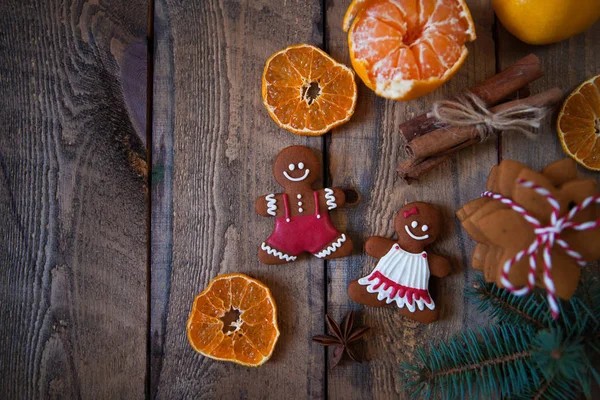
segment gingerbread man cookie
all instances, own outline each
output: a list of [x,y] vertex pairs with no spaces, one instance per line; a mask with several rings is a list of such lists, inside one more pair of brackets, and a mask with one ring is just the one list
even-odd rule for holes
[[347,235],[338,231],[333,225],[328,212],[345,204],[345,195],[341,189],[329,188],[313,190],[311,186],[321,175],[321,163],[313,151],[305,146],[291,146],[282,150],[276,158],[273,169],[274,177],[284,189],[283,193],[273,193],[259,197],[255,202],[255,208],[258,215],[275,217],[275,226],[272,235],[260,245],[258,254],[259,260],[265,264],[282,264],[295,261],[298,255],[304,252],[308,252],[319,258],[328,259],[343,257],[349,255],[352,250],[352,242]]
[[422,323],[430,323],[439,319],[439,312],[429,292],[429,276],[443,277],[449,274],[451,270],[449,261],[443,257],[425,252],[425,247],[435,241],[441,231],[442,219],[438,210],[428,203],[414,202],[403,207],[395,217],[394,226],[398,239],[394,240],[381,237],[370,237],[365,244],[366,253],[379,259],[375,269],[368,275],[349,284],[348,296],[355,301],[368,306],[380,307],[394,303],[399,309],[401,315]]

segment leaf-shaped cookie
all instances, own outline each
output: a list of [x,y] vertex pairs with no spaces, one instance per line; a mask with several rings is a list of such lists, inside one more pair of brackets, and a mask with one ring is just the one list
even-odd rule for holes
[[[577,287],[580,274],[580,268],[575,261],[556,245],[551,251],[552,267],[552,276],[557,296],[564,299],[569,299]],[[518,262],[514,263],[510,270],[508,277],[509,281],[516,287],[521,287],[527,285],[527,280],[529,268],[529,257],[525,257]],[[536,253],[536,267],[535,282],[536,286],[546,289],[544,281],[543,250],[541,247]],[[499,260],[498,268],[495,272],[495,278],[493,279],[499,287],[504,287],[501,282],[502,270],[504,263],[512,258],[516,252],[505,249]]]
[[[600,228],[586,231],[576,231],[571,229],[567,229],[560,235],[569,245],[572,249],[580,253],[586,261],[594,261],[600,258]],[[564,184],[561,188],[558,196],[567,204],[567,208],[570,209],[584,200],[589,197],[597,194],[596,188],[596,182],[590,179],[582,179],[578,180],[573,180]],[[589,221],[594,221],[600,217],[600,205],[592,204],[576,214],[572,221],[578,223]]]
[[555,187],[559,187],[568,182],[572,180],[577,179],[577,174],[576,163],[573,159],[569,158],[564,158],[566,159],[559,160],[549,164],[541,170],[541,174],[548,178]]
[[506,197],[512,198],[512,192],[515,183],[519,175],[523,169],[528,169],[526,166],[518,162],[511,160],[503,160],[499,165],[497,183],[496,187],[488,190],[499,193]]
[[[523,258],[519,261],[514,263],[509,272],[508,279],[515,287],[522,287],[526,285],[527,281],[529,266],[529,262],[528,258]],[[502,271],[505,263],[513,257],[519,251],[505,249],[501,249],[497,257],[497,261],[495,269],[489,273],[494,277],[489,281],[493,281],[500,287],[505,287],[502,283],[501,279],[502,275]]]
[[486,244],[492,244],[482,229],[480,225],[480,220],[487,215],[496,211],[509,208],[505,205],[498,201],[491,201],[486,203],[474,212],[463,221],[462,222],[462,226],[475,241]]
[[559,202],[562,210],[566,210],[567,204],[558,197],[559,192],[552,184],[549,179],[538,173],[529,169],[522,169],[513,185],[512,195],[512,200],[517,204],[526,209],[532,215],[545,225],[549,223],[552,208],[546,197],[538,193],[533,189],[525,187],[517,182],[521,179],[532,182],[543,188],[548,190]]
[[[574,259],[565,253],[562,249],[555,245],[551,253],[552,263],[552,277],[555,287],[557,296],[563,299],[570,299],[577,288],[579,281],[581,269]],[[537,285],[541,287],[545,287],[541,276]],[[543,261],[540,256],[538,259],[538,269],[540,269]]]
[[486,183],[486,190],[491,191],[496,191],[497,189],[498,182],[498,178],[500,167],[498,166],[493,166],[488,177],[488,179]]
[[484,277],[487,282],[495,282],[500,286],[499,273],[501,269],[500,259],[504,251],[503,249],[497,246],[489,246],[484,263]]
[[460,209],[455,213],[461,222],[480,208],[485,204],[493,200],[488,197],[481,197],[471,201],[467,203]]
[[505,249],[514,250],[518,251],[527,248],[535,239],[534,227],[528,222],[522,216],[512,209],[500,209],[482,217],[479,221],[478,228],[486,238],[487,242]]

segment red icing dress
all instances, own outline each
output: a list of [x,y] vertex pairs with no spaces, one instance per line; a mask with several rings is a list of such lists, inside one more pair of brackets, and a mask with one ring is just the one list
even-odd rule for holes
[[326,257],[338,249],[346,239],[345,234],[341,234],[333,225],[327,212],[320,214],[318,192],[314,190],[315,214],[291,217],[288,196],[284,192],[283,197],[285,212],[285,217],[276,217],[274,230],[268,239],[262,243],[261,248],[270,254],[289,261],[294,261],[301,252],[309,252],[320,258]]

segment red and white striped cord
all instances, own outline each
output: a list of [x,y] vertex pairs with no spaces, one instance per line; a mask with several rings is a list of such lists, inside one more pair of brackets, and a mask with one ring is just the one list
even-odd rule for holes
[[[535,239],[528,248],[521,251],[505,262],[502,268],[501,281],[505,288],[514,294],[519,296],[529,293],[535,285],[535,272],[537,268],[536,259],[536,252],[543,245],[544,284],[547,292],[547,297],[553,318],[557,319],[559,315],[559,307],[557,302],[555,286],[552,277],[552,265],[551,250],[556,243],[581,266],[587,264],[582,256],[577,252],[569,247],[568,243],[563,240],[560,235],[563,230],[570,229],[579,231],[592,230],[600,227],[600,218],[594,221],[588,221],[581,223],[575,223],[571,220],[581,211],[593,203],[600,204],[600,196],[590,196],[570,210],[566,215],[559,219],[560,205],[554,196],[546,189],[530,181],[520,179],[517,183],[526,188],[530,188],[545,198],[552,208],[549,225],[543,226],[538,219],[531,215],[528,211],[512,200],[499,194],[488,191],[483,192],[482,196],[489,197],[508,206],[519,214],[534,227]],[[529,257],[529,270],[526,286],[519,288],[513,285],[508,279],[511,267],[526,256]]]

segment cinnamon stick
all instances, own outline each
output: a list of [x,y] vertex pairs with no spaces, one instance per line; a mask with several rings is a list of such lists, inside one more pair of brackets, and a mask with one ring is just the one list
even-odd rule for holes
[[405,183],[410,184],[418,180],[419,178],[449,159],[451,155],[459,151],[464,148],[468,147],[477,143],[480,139],[476,138],[468,140],[453,148],[448,150],[442,154],[424,159],[410,159],[406,160],[400,164],[397,170],[401,178]]
[[[539,59],[534,54],[530,54],[499,73],[490,77],[484,81],[469,89],[469,91],[483,100],[486,105],[493,105],[535,80],[543,76]],[[403,135],[407,143],[418,137],[444,126],[433,117],[426,113],[405,122],[399,126],[400,133]]]
[[431,170],[435,168],[451,157],[447,155],[441,155],[443,156],[432,157],[422,160],[414,160],[410,159],[406,160],[400,164],[397,170],[401,178],[405,183],[410,184],[418,180],[422,176]]
[[[447,155],[455,152],[461,149],[464,142],[471,141],[477,142],[479,137],[479,131],[476,125],[464,127],[453,127],[441,128],[428,133],[414,139],[405,146],[406,153],[412,159],[425,159],[432,156]],[[554,88],[544,92],[522,99],[510,101],[493,107],[489,111],[496,113],[518,105],[525,105],[535,107],[541,107],[552,106],[559,102],[562,97],[562,90],[558,88]]]

